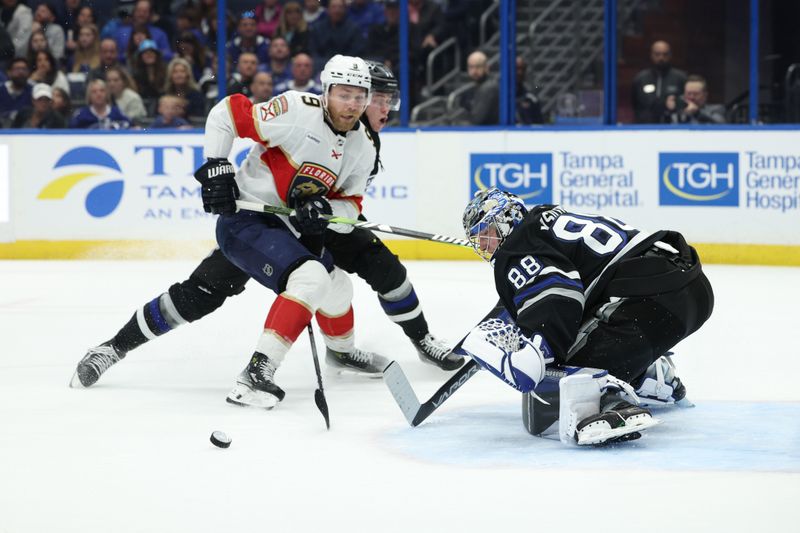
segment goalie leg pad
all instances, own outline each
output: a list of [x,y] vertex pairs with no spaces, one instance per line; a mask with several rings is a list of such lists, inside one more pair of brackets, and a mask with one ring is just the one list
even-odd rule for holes
[[559,436],[561,441],[566,444],[589,445],[599,445],[622,440],[632,440],[640,436],[640,432],[657,424],[658,420],[654,419],[648,410],[631,404],[620,398],[617,391],[604,393],[610,382],[607,371],[599,371],[595,374],[577,373],[560,379]]

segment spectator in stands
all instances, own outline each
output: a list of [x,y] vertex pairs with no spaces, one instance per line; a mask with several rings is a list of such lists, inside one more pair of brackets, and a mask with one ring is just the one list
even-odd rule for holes
[[[382,62],[389,68],[397,73],[399,69],[399,42],[398,38],[400,13],[399,6],[399,0],[387,0],[384,4],[384,14],[385,22],[370,29],[368,38],[367,55],[370,59]],[[418,24],[409,22],[409,60],[412,66],[412,71],[417,72],[420,39]]]
[[295,0],[290,0],[284,4],[278,28],[275,34],[276,37],[283,37],[289,43],[290,55],[294,56],[299,53],[308,53],[309,49],[309,40],[310,34],[308,25],[302,15],[302,8],[300,2]]
[[409,8],[409,21],[418,25],[420,34],[422,38],[420,45],[425,54],[437,46],[442,39],[441,35],[444,31],[444,18],[442,10],[440,6],[430,0],[409,0],[408,4]]
[[671,49],[669,43],[660,40],[653,43],[651,47],[650,57],[652,66],[638,73],[632,82],[632,98],[636,123],[659,123],[665,111],[665,103],[668,96],[677,96],[683,93],[686,76],[685,72],[671,66]]
[[[173,54],[166,33],[160,28],[152,24],[153,11],[150,0],[138,0],[135,5],[133,11],[130,24],[126,24],[119,27],[116,32],[115,37],[119,50],[125,50],[130,40],[132,32],[136,30],[147,29],[151,40],[155,42],[156,46],[165,60],[170,60]],[[126,58],[120,57],[121,62]]]
[[150,40],[151,35],[149,29],[146,27],[141,27],[132,31],[124,54],[124,58],[123,62],[130,68],[134,63],[138,53],[139,47],[144,40]]
[[726,124],[726,111],[724,106],[720,104],[707,104],[708,92],[706,79],[699,75],[689,75],[685,83],[683,95],[679,97],[672,95],[667,96],[665,103],[665,108],[664,122],[675,124]]
[[522,56],[517,56],[515,65],[516,69],[516,88],[515,95],[516,123],[524,125],[539,124],[543,124],[544,120],[539,99],[533,91],[528,88],[527,79],[527,63]]
[[258,60],[254,53],[242,53],[236,67],[236,72],[233,73],[227,88],[227,95],[238,93],[243,94],[248,97],[251,97],[250,88],[253,78],[258,71]]
[[199,80],[208,74],[213,74],[210,67],[212,58],[194,32],[190,31],[185,31],[178,35],[176,42],[176,57],[180,57],[189,62],[192,68],[192,73],[196,80]]
[[293,57],[291,63],[291,68],[292,78],[275,86],[275,94],[280,94],[289,90],[292,90],[317,94],[322,94],[322,86],[313,79],[314,70],[312,58],[308,54],[300,53]]
[[185,100],[185,107],[186,115],[190,117],[203,117],[206,113],[205,104],[205,100],[193,75],[189,62],[182,58],[176,57],[168,64],[167,71],[167,79],[164,90],[164,94],[177,96]]
[[[210,64],[203,77],[198,80],[198,84],[207,101],[215,103],[218,96],[218,80],[216,74],[218,64],[217,57],[212,55],[210,60]],[[235,83],[235,79],[231,79],[231,73],[230,62],[226,61],[225,66],[226,71],[224,80],[227,80],[226,92],[230,89],[231,85]],[[241,56],[237,68],[241,68]],[[258,67],[256,61],[256,72]]]
[[96,23],[93,11],[89,6],[80,7],[81,0],[64,0],[64,11],[58,15],[58,19],[60,24],[65,31],[67,48],[69,51],[69,41],[73,42],[78,30],[81,25],[79,21],[80,11],[85,8],[89,10],[92,14],[92,19],[90,23]]
[[106,72],[113,67],[120,65],[118,58],[118,50],[116,42],[113,38],[105,38],[100,42],[99,49],[99,59],[100,61],[98,67],[90,71],[87,76],[88,80],[97,79],[105,79]]
[[228,56],[234,67],[238,61],[239,57],[243,52],[247,52],[255,54],[258,58],[260,64],[265,64],[269,62],[269,43],[263,36],[259,36],[255,11],[251,10],[242,13],[237,24],[237,34],[227,43],[226,48]]
[[471,93],[471,98],[464,98],[469,113],[471,125],[496,125],[499,120],[499,86],[497,80],[489,74],[487,56],[481,51],[475,51],[467,57],[467,68],[469,77],[477,85]]
[[[66,57],[71,57],[71,55],[77,47],[77,40],[80,28],[92,24],[97,27],[97,25],[93,9],[89,6],[83,6],[77,13],[74,21],[72,21],[69,29],[65,28],[66,34],[66,40],[65,44],[66,52]],[[98,43],[100,39],[99,36],[99,26],[98,29]]]
[[0,12],[0,23],[2,23],[10,35],[16,51],[16,55],[20,57],[25,57],[27,53],[28,42],[32,31],[33,17],[31,9],[17,0],[2,0],[2,9]]
[[29,64],[32,65],[35,63],[35,55],[40,51],[49,51],[49,44],[45,35],[41,29],[38,29],[30,34],[28,45],[27,59]]
[[86,99],[87,105],[80,108],[73,115],[69,123],[69,128],[90,129],[101,129],[105,130],[116,129],[128,129],[132,122],[116,106],[111,104],[110,99],[105,81],[97,79],[88,83]]
[[5,72],[9,63],[15,56],[16,51],[12,40],[7,30],[0,23],[0,71]]
[[52,88],[53,100],[52,107],[53,105],[53,110],[61,114],[66,120],[72,116],[72,107],[70,95],[60,88]]
[[24,108],[18,112],[13,121],[11,127],[16,128],[59,129],[66,127],[66,120],[61,114],[53,110],[53,95],[51,87],[48,85],[40,83],[35,85],[32,90],[32,107],[28,107]]
[[361,56],[365,49],[365,41],[362,35],[361,28],[354,22],[347,18],[345,0],[330,0],[327,10],[327,17],[316,22],[312,28],[309,45],[315,65],[320,69],[334,54],[339,54],[351,56]]
[[35,58],[34,69],[30,76],[31,83],[45,83],[53,87],[58,87],[64,89],[69,95],[70,91],[69,83],[65,75],[59,68],[58,63],[49,50],[43,50],[35,53]]
[[71,58],[68,70],[71,72],[78,72],[87,73],[101,66],[100,53],[99,30],[95,24],[88,24],[78,29],[78,44]]
[[162,94],[162,90],[166,81],[166,65],[157,44],[154,41],[147,39],[140,44],[132,72],[135,81],[140,95],[145,101],[157,99]]
[[[202,20],[201,18],[200,27],[205,39],[205,43],[208,48],[212,50],[216,50],[217,20],[217,15],[216,0],[203,0],[201,6]],[[226,10],[226,29],[227,35],[231,35],[235,27],[236,21],[232,13]]]
[[27,59],[19,57],[12,60],[8,67],[7,74],[8,80],[0,86],[0,117],[7,119],[12,119],[21,109],[32,106],[32,89],[33,85],[28,81],[30,73]]
[[318,20],[326,17],[326,11],[319,0],[304,0],[303,18],[309,26],[313,25]]
[[105,74],[106,85],[112,99],[112,103],[118,107],[120,111],[134,123],[141,123],[147,116],[147,112],[145,106],[141,97],[138,93],[135,83],[126,69],[120,65],[109,67]]
[[372,26],[384,24],[385,20],[383,7],[372,0],[352,0],[348,9],[348,18],[357,24],[362,30],[362,37],[367,39],[369,31]]
[[254,104],[266,102],[273,97],[273,83],[271,75],[265,72],[257,72],[250,85],[251,100]]
[[178,37],[186,32],[192,32],[198,40],[204,40],[204,36],[200,28],[200,19],[199,10],[191,5],[183,5],[178,11],[175,17],[175,35]]
[[271,74],[273,81],[276,85],[280,84],[291,79],[290,59],[290,54],[288,42],[282,37],[274,37],[270,43],[269,48],[269,62],[264,65],[260,65],[260,70],[268,72]]
[[193,126],[185,119],[185,101],[180,97],[173,95],[164,95],[158,99],[158,115],[150,127],[155,129],[164,128],[189,129]]
[[279,23],[282,7],[278,0],[264,0],[256,7],[255,12],[257,23],[257,30],[260,35],[269,39],[272,39]]
[[[116,16],[106,21],[106,22],[101,29],[101,39],[109,38],[113,38],[116,40],[117,31],[123,26],[130,25],[133,6],[125,5],[118,5],[117,7]],[[122,51],[124,51],[125,47],[117,47]]]
[[65,36],[64,29],[56,23],[56,17],[55,8],[50,4],[46,2],[38,5],[34,13],[34,21],[32,24],[32,31],[42,30],[47,38],[50,50],[55,58],[60,62],[65,58]]

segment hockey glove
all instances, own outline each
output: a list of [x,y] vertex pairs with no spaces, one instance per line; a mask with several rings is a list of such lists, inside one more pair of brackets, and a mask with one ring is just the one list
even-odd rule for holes
[[195,172],[194,176],[201,184],[201,192],[204,211],[210,213],[228,215],[236,212],[236,200],[239,196],[239,190],[234,178],[235,173],[233,166],[226,158],[210,158]]
[[323,234],[328,225],[328,221],[321,217],[321,215],[332,215],[332,207],[326,198],[314,195],[301,200],[295,210],[295,214],[289,218],[297,230],[303,235],[319,235]]

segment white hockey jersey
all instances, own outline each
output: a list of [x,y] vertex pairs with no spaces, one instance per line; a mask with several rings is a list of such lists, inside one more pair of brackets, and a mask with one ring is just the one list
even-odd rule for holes
[[[376,149],[370,134],[360,121],[345,135],[335,132],[324,120],[322,105],[318,96],[308,93],[289,91],[261,104],[252,104],[245,96],[238,94],[227,97],[215,105],[210,112],[206,123],[204,153],[207,158],[228,158],[235,137],[249,138],[256,142],[235,176],[242,199],[274,205],[293,205],[295,199],[313,195],[322,195],[329,199],[334,215],[355,219],[361,211],[364,192],[375,161]],[[347,230],[352,229],[332,226],[331,229]]]

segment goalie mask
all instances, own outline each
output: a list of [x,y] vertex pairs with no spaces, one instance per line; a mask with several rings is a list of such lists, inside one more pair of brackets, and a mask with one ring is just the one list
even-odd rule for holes
[[479,192],[475,196],[466,207],[463,217],[463,225],[468,239],[477,253],[486,260],[490,261],[495,252],[502,244],[515,227],[522,222],[527,211],[522,200],[518,197],[512,194],[493,187]]

